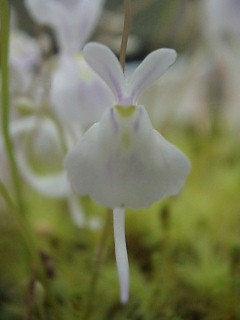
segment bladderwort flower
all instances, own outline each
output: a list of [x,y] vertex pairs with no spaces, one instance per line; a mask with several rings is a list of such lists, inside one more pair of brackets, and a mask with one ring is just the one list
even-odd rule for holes
[[55,114],[63,124],[70,126],[75,125],[85,129],[100,119],[105,109],[111,105],[113,100],[113,96],[99,76],[88,66],[83,57],[81,51],[83,47],[92,34],[102,12],[104,0],[25,0],[25,4],[34,20],[41,24],[50,26],[54,31],[59,49],[59,53],[57,57],[57,66],[52,76],[50,90],[50,99],[51,105]]
[[89,65],[97,72],[110,88],[115,97],[115,104],[105,112],[100,121],[92,126],[82,137],[76,146],[72,148],[65,158],[65,167],[71,184],[75,192],[82,195],[88,195],[101,204],[113,209],[114,219],[114,231],[116,259],[119,278],[122,303],[127,303],[129,295],[129,272],[127,252],[126,248],[124,223],[126,207],[135,208],[148,207],[154,202],[164,197],[177,194],[181,189],[190,170],[190,163],[186,156],[177,148],[166,140],[153,128],[144,106],[137,104],[139,94],[153,84],[174,62],[176,58],[176,52],[171,49],[160,49],[150,53],[129,78],[125,77],[119,62],[113,52],[105,46],[97,43],[89,43],[83,50],[84,57]]

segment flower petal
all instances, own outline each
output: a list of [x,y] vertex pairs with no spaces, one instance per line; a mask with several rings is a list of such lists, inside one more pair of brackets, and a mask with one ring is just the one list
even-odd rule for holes
[[33,116],[29,116],[24,118],[16,120],[10,122],[10,133],[12,138],[14,138],[17,136],[30,131],[34,129],[36,125],[36,118]]
[[63,1],[45,0],[25,0],[25,5],[34,19],[40,23],[51,26],[55,31],[61,51],[70,52],[75,52],[79,51],[91,35],[97,23],[103,8],[104,0],[91,0],[71,1],[67,0]]
[[[51,198],[60,198],[66,196],[70,191],[69,183],[65,172],[60,172],[43,176],[34,172],[26,159],[24,143],[21,139],[23,135],[37,133],[36,129],[37,129],[39,124],[41,124],[40,130],[34,145],[38,145],[39,153],[45,154],[45,163],[46,161],[46,153],[50,158],[57,159],[60,155],[59,147],[54,126],[49,119],[45,119],[42,123],[34,116],[29,116],[29,117],[11,122],[10,133],[12,138],[16,144],[16,151],[17,163],[22,177],[36,190],[40,193]],[[0,148],[2,148],[2,142],[0,139]],[[52,150],[52,154],[48,152]],[[56,157],[55,158],[55,150],[56,151]]]
[[136,100],[141,92],[146,89],[150,87],[157,79],[161,77],[174,62],[176,58],[176,54],[175,50],[171,49],[167,49],[163,48],[165,49],[160,49],[153,52],[148,55],[129,78],[129,94],[130,92],[132,102],[136,104]]
[[125,81],[122,69],[117,58],[111,50],[107,46],[96,43],[89,43],[84,47],[83,52],[84,57],[87,62],[92,68],[106,83],[112,91],[116,99],[116,103],[122,100],[123,94],[123,89]]
[[50,198],[60,198],[64,197],[70,193],[70,187],[65,172],[62,172],[46,175],[45,176],[37,174],[31,169],[23,153],[19,151],[17,154],[17,159],[20,172],[25,181],[38,192],[43,195]]
[[57,39],[61,50],[69,51],[73,48],[69,48],[72,36],[71,33],[71,27],[69,30],[69,23],[72,19],[68,15],[68,10],[64,7],[63,3],[57,1],[51,0],[25,0],[25,5],[34,20],[41,24],[51,26],[56,34]]
[[75,58],[69,55],[62,55],[59,61],[59,65],[52,78],[52,83],[50,92],[50,96],[53,109],[56,114],[64,124],[69,121],[78,122],[78,125],[85,127],[91,125],[97,121],[99,121],[105,109],[111,106],[114,99],[111,92],[107,86],[97,74],[87,65],[82,56]]
[[55,12],[51,10],[52,4],[52,3],[56,5],[56,7],[57,9],[60,4],[59,3],[46,0],[38,1],[40,0],[25,0],[25,5],[27,9],[33,18],[35,20],[40,23],[45,24],[50,24],[53,22],[52,20],[56,14]]
[[32,38],[25,33],[20,31],[15,31],[10,34],[9,60],[10,70],[11,71],[10,78],[11,81],[10,86],[12,92],[17,92],[26,93],[30,86],[32,82],[34,74],[33,70],[35,70],[36,66],[39,66],[41,59],[40,49],[36,39]]
[[90,0],[92,1],[86,0],[82,0],[79,4],[76,13],[78,17],[78,25],[79,23],[77,30],[78,40],[80,48],[82,48],[91,35],[95,28],[101,14],[105,0]]
[[128,207],[137,208],[150,206],[153,202],[159,200],[165,196],[174,195],[178,193],[182,187],[190,169],[190,163],[184,154],[178,149],[170,143],[165,140],[157,131],[153,130],[151,123],[144,107],[138,106],[130,106],[136,109],[129,109],[118,106],[107,111],[101,121],[90,128],[75,147],[69,153],[65,159],[65,167],[67,171],[70,182],[75,192],[84,195],[89,195],[94,199],[105,206],[113,208],[120,207]]

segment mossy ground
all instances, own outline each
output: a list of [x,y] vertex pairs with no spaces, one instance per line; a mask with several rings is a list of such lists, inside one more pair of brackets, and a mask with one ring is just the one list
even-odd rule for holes
[[[192,163],[192,170],[184,188],[178,196],[154,204],[150,209],[135,211],[128,210],[126,216],[126,233],[130,265],[131,282],[129,303],[123,307],[119,302],[119,291],[114,253],[111,221],[112,217],[107,210],[93,203],[88,199],[81,199],[87,215],[99,216],[104,225],[98,230],[79,229],[73,224],[65,202],[50,200],[43,198],[25,186],[24,192],[27,206],[29,228],[34,240],[33,250],[38,251],[46,277],[44,281],[39,274],[39,261],[29,257],[25,247],[30,238],[23,239],[21,228],[8,208],[3,209],[0,220],[0,319],[41,319],[56,319],[60,320],[85,319],[100,320],[113,319],[150,320],[157,319],[186,320],[190,319],[219,320],[240,320],[240,202],[239,198],[240,176],[240,162],[239,137],[221,130],[206,134],[187,129],[167,133],[166,137],[181,148],[189,157]],[[103,228],[107,217],[110,221]]]

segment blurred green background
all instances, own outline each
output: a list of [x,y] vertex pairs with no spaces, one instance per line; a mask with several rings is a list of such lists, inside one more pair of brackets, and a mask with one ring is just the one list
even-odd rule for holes
[[[240,177],[239,122],[232,124],[227,115],[239,114],[238,86],[234,71],[238,70],[238,59],[234,59],[230,52],[240,53],[238,43],[224,39],[218,47],[203,27],[205,21],[200,0],[132,0],[132,19],[127,60],[131,62],[139,61],[151,51],[160,47],[174,47],[179,53],[179,62],[171,77],[159,82],[142,100],[149,103],[149,112],[155,127],[170,141],[183,150],[191,160],[192,171],[184,188],[178,196],[156,203],[149,209],[136,211],[128,210],[126,216],[126,236],[129,256],[131,282],[129,303],[123,307],[119,301],[119,292],[113,245],[112,216],[107,209],[98,205],[86,197],[80,199],[86,215],[90,217],[99,217],[103,226],[96,230],[76,227],[71,218],[65,200],[48,200],[23,183],[22,187],[27,209],[27,224],[16,220],[8,206],[1,204],[0,227],[0,319],[38,319],[61,320],[81,319],[104,320],[109,319],[118,320],[236,320],[240,319],[240,202],[239,197]],[[120,44],[123,20],[122,1],[108,0],[93,39],[108,44],[117,54]],[[44,32],[52,33],[49,29],[38,25],[32,21],[23,7],[23,1],[12,0],[11,3],[18,13],[19,27],[35,37]],[[192,117],[179,121],[175,116],[179,104],[188,105],[190,100]],[[155,113],[159,104],[172,112],[166,118]],[[28,250],[36,252],[35,259],[30,258]],[[54,52],[58,51],[55,43]]]

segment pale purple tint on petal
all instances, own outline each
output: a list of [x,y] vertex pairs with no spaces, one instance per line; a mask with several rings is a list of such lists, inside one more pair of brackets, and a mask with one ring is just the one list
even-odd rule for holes
[[136,103],[136,101],[141,92],[148,88],[157,80],[161,77],[174,62],[176,58],[176,54],[175,50],[171,49],[159,49],[149,54],[137,68],[129,78],[128,82],[129,86],[129,93],[131,97],[132,104]]
[[83,0],[81,1],[80,1],[76,15],[78,18],[78,25],[76,35],[78,36],[78,40],[80,48],[81,50],[88,39],[89,39],[93,32],[99,20],[103,7],[105,0]]
[[[65,159],[65,167],[67,171],[70,182],[75,192],[84,195],[89,195],[98,202],[104,205],[112,208],[125,206],[135,208],[146,207],[150,206],[153,202],[159,200],[164,197],[177,194],[182,187],[190,170],[190,164],[186,156],[178,149],[170,143],[165,140],[157,131],[153,130],[148,115],[143,107],[137,107],[132,116],[122,117],[114,108],[114,113],[118,126],[118,131],[114,130],[108,110],[99,123],[90,128],[75,147],[70,152]],[[140,113],[141,108],[142,113],[139,119],[139,124],[138,131],[134,130],[134,124]]]
[[109,108],[112,104],[114,100],[113,95],[101,78],[88,66],[82,58],[80,64],[79,61],[71,56],[62,56],[59,62],[59,66],[53,75],[51,89],[50,93],[53,109],[57,116],[64,122],[77,122],[82,126],[86,127],[100,120],[101,117],[105,109]]
[[67,49],[66,46],[68,42],[68,39],[71,39],[69,32],[68,26],[68,21],[67,12],[62,4],[56,1],[52,0],[25,0],[26,7],[34,20],[41,24],[48,25],[54,29],[61,50]]
[[48,25],[54,29],[61,51],[73,53],[79,51],[91,35],[99,19],[104,2],[104,0],[95,0],[67,1],[45,0],[25,0],[25,4],[30,13],[35,20],[42,24]]
[[10,36],[10,37],[9,60],[11,65],[13,65],[23,70],[29,70],[35,66],[40,62],[41,58],[40,50],[38,42],[33,38],[32,38],[24,32],[20,32],[14,31]]
[[83,52],[84,57],[87,62],[92,68],[106,83],[112,91],[116,99],[115,103],[117,104],[122,99],[124,92],[124,85],[125,81],[122,69],[117,58],[111,50],[107,47],[103,45],[96,43],[89,43],[84,47]]

